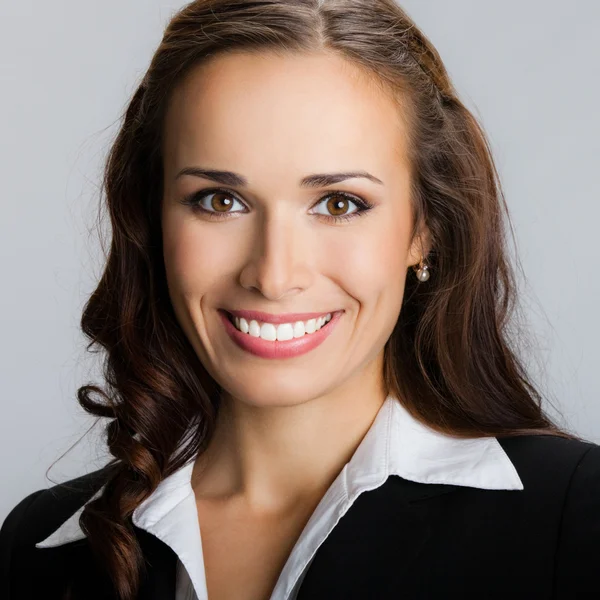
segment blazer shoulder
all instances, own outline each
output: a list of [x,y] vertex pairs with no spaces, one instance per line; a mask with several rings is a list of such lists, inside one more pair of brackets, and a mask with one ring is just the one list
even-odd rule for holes
[[[555,561],[555,582],[557,598],[580,598],[588,597],[589,591],[597,586],[597,572],[600,561],[600,445],[590,444],[581,455],[571,475],[564,502],[560,525],[559,538]],[[574,593],[574,581],[579,586],[580,594]]]
[[[64,586],[73,569],[84,569],[89,552],[79,547],[68,556],[62,551],[57,553],[38,548],[34,545],[46,538],[91,498],[109,479],[117,463],[111,462],[104,467],[78,477],[56,484],[49,488],[36,490],[19,501],[11,510],[0,527],[0,598],[13,600],[36,597],[57,598],[60,590],[64,590]],[[77,567],[73,567],[75,558],[81,562]]]
[[547,486],[558,487],[566,491],[576,470],[583,460],[589,461],[592,468],[600,469],[600,445],[588,441],[563,437],[555,435],[524,435],[497,437],[498,441],[515,467],[522,481],[525,488],[536,488],[542,491]]
[[0,528],[0,564],[5,565],[6,557],[15,547],[32,545],[44,539],[49,535],[82,506],[107,482],[113,472],[115,464],[111,462],[103,467],[94,471],[54,485],[49,488],[37,490],[29,494],[17,503],[11,510]]

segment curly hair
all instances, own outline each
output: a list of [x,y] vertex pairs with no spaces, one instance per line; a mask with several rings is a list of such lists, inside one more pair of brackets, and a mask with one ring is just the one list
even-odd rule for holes
[[517,355],[516,280],[506,249],[508,211],[485,132],[459,98],[436,49],[394,0],[196,0],[172,16],[147,71],[124,112],[120,128],[107,156],[102,189],[112,229],[110,247],[99,284],[84,307],[80,325],[90,343],[104,348],[104,386],[85,385],[78,389],[78,402],[89,414],[108,419],[105,430],[107,446],[112,456],[110,476],[102,495],[87,505],[79,520],[97,560],[109,575],[119,599],[134,600],[145,564],[131,521],[133,510],[154,491],[158,483],[205,449],[214,430],[222,388],[207,372],[182,330],[170,302],[163,259],[160,213],[163,170],[162,146],[164,118],[171,91],[191,69],[217,55],[233,51],[299,53],[320,51],[337,54],[361,68],[395,99],[408,125],[413,236],[423,222],[431,233],[431,251],[427,258],[433,277],[423,286],[416,276],[407,278],[400,316],[384,350],[384,381],[387,392],[398,396],[413,416],[436,430],[458,436],[507,436],[536,434],[578,438],[555,425],[542,408],[542,398]]

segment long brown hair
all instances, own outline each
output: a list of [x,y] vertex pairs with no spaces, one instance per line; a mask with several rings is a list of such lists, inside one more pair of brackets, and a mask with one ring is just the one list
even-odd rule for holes
[[77,391],[80,405],[92,415],[107,418],[106,439],[114,467],[102,496],[87,505],[79,520],[98,560],[110,576],[121,600],[134,600],[145,564],[130,520],[134,510],[162,480],[205,449],[214,428],[221,389],[204,368],[177,321],[169,298],[163,261],[160,214],[163,168],[161,150],[165,110],[171,91],[189,70],[218,54],[235,51],[292,53],[321,51],[337,53],[358,66],[394,97],[408,124],[412,180],[413,236],[424,222],[431,233],[431,250],[426,257],[432,275],[425,284],[409,272],[401,312],[385,349],[384,378],[388,393],[395,395],[414,416],[436,430],[458,436],[508,436],[538,434],[578,438],[554,425],[541,406],[541,398],[517,355],[516,282],[506,249],[508,211],[486,137],[479,123],[460,100],[437,51],[394,0],[196,0],[173,16],[147,71],[125,111],[123,122],[107,157],[103,185],[113,235],[101,280],[84,308],[80,326],[91,343],[104,349],[104,388],[86,384]]

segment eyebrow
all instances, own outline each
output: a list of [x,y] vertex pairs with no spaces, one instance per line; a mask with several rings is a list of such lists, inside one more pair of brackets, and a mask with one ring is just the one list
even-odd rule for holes
[[[354,171],[350,172],[314,174],[305,177],[300,180],[300,186],[307,188],[315,188],[322,187],[338,183],[353,178],[364,178],[379,184],[383,185],[382,181],[368,172],[362,171]],[[242,187],[247,186],[248,182],[247,178],[239,174],[230,171],[211,169],[206,169],[198,167],[184,167],[175,177],[176,180],[185,175],[190,175],[211,180],[221,184]]]

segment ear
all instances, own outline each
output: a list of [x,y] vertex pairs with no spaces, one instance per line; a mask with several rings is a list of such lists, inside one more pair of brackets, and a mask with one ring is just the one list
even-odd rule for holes
[[431,233],[429,229],[423,224],[417,234],[416,234],[407,254],[407,268],[414,266],[419,265],[421,258],[427,259],[426,258],[430,251],[432,246]]

